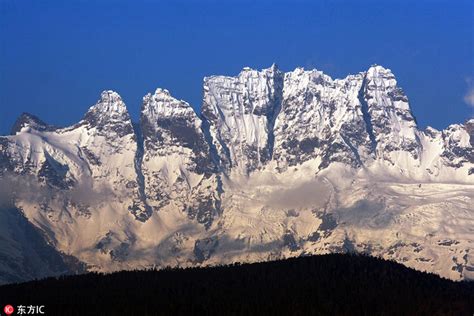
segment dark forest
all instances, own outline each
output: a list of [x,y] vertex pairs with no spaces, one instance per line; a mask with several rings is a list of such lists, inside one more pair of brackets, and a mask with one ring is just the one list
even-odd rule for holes
[[394,262],[363,256],[348,254],[332,254],[327,255],[302,257],[280,261],[206,268],[168,269],[156,271],[132,271],[109,274],[90,273],[83,275],[65,276],[0,287],[0,304],[5,305],[45,305],[46,315],[470,315],[474,313],[474,282],[455,282],[440,278],[435,275],[412,270]]

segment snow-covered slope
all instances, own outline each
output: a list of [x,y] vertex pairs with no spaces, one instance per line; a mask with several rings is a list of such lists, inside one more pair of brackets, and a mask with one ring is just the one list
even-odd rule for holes
[[141,126],[143,138],[143,156],[141,160],[141,169],[143,174],[144,192],[153,210],[157,212],[162,208],[166,206],[186,212],[190,218],[209,227],[219,210],[219,177],[216,172],[216,165],[211,154],[211,149],[203,130],[202,122],[188,103],[173,98],[167,90],[157,89],[154,95],[145,95],[141,115]]
[[237,77],[214,76],[204,78],[204,98],[202,108],[203,115],[209,122],[211,132],[225,170],[233,169],[245,173],[252,172],[270,160],[273,148],[273,124],[281,102],[283,83],[283,74],[275,65],[261,72],[245,67]]
[[[70,258],[76,258],[90,270],[101,271],[155,267],[201,265],[264,260],[330,252],[361,252],[393,259],[415,268],[432,272],[454,279],[474,279],[473,235],[474,213],[474,120],[449,126],[446,130],[419,129],[408,101],[391,71],[380,66],[372,66],[366,71],[335,80],[320,71],[298,68],[286,74],[273,65],[261,71],[244,68],[237,77],[213,76],[204,79],[204,97],[200,115],[185,101],[175,99],[167,90],[159,89],[144,97],[139,124],[133,124],[123,100],[114,91],[104,91],[78,124],[64,128],[52,127],[31,114],[22,114],[12,130],[12,135],[0,137],[0,209],[11,211],[1,213],[3,223],[18,221],[11,210],[26,218],[29,223],[15,242],[7,225],[2,225],[0,254],[13,253],[0,266],[0,282],[10,282],[27,269],[8,264],[23,256],[34,263],[35,270],[27,278],[72,271],[81,265]],[[37,250],[25,257],[31,237],[37,235],[39,248],[54,252],[59,261],[49,261]]]
[[340,80],[333,80],[328,76],[317,70],[306,71],[300,67],[285,75],[282,109],[277,118],[275,129],[275,143],[274,158],[278,165],[279,170],[284,170],[289,166],[295,166],[310,160],[315,160],[319,169],[325,168],[332,162],[343,162],[355,167],[359,167],[370,157],[371,145],[370,135],[371,131],[366,125],[363,110],[359,96],[363,82],[363,75],[359,74]]
[[0,210],[1,221],[0,222],[0,284],[26,281],[51,276],[81,272],[85,272],[82,266],[72,257],[66,256],[58,251],[53,247],[45,242],[40,230],[32,225],[18,209],[6,207],[4,205]]

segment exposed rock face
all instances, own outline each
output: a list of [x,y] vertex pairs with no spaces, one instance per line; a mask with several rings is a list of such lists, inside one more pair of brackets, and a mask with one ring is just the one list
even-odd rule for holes
[[144,199],[140,194],[138,183],[139,177],[135,169],[135,157],[137,156],[138,146],[131,119],[125,104],[117,92],[109,91],[103,91],[99,101],[87,111],[82,121],[71,128],[66,129],[67,133],[74,133],[75,129],[81,134],[78,140],[78,146],[82,159],[87,163],[90,174],[88,176],[93,179],[92,182],[102,182],[104,187],[108,187],[113,192],[121,197],[126,196],[129,202],[125,202],[128,210],[139,220],[144,221],[149,217],[151,212]]
[[11,135],[14,135],[19,132],[24,128],[30,128],[34,129],[38,131],[52,131],[56,129],[56,127],[47,124],[37,117],[31,114],[27,113],[22,113],[18,119],[16,121],[13,126],[11,131]]
[[444,151],[442,155],[447,165],[457,168],[462,167],[466,163],[474,163],[474,152],[473,147],[474,137],[473,133],[474,127],[473,120],[469,120],[465,125],[450,125],[446,130],[442,131],[441,137],[444,143]]
[[[474,261],[472,245],[474,166],[474,120],[452,125],[442,131],[429,127],[424,130],[418,128],[406,97],[391,71],[380,66],[372,66],[367,71],[335,80],[320,71],[298,68],[285,74],[274,65],[260,71],[244,68],[237,77],[215,76],[204,78],[204,96],[201,113],[197,114],[189,104],[173,97],[167,90],[159,89],[143,98],[139,123],[133,124],[123,100],[114,91],[104,91],[78,124],[64,128],[52,127],[31,114],[21,114],[10,135],[0,137],[0,209],[7,207],[17,212],[0,216],[9,222],[22,214],[36,234],[25,228],[15,245],[17,258],[23,258],[33,235],[38,239],[39,247],[32,255],[40,270],[26,273],[31,268],[12,265],[13,257],[0,266],[0,272],[10,276],[0,282],[16,281],[15,271],[30,278],[73,271],[70,261],[77,268],[85,264],[90,272],[170,266],[184,266],[258,261],[329,252],[360,252],[392,259],[422,270],[432,271],[453,279],[474,279]],[[12,245],[14,237],[2,225],[0,235]],[[0,255],[4,255],[10,246],[0,244]]]
[[289,166],[295,166],[309,160],[319,158],[320,162],[319,168],[325,168],[332,162],[343,162],[356,167],[362,164],[361,156],[366,157],[370,154],[369,133],[365,125],[358,94],[362,87],[363,78],[361,74],[348,77],[342,80],[333,80],[328,76],[316,70],[308,71],[299,68],[285,75],[284,95],[282,109],[277,119],[275,130],[275,148],[274,157],[280,169],[285,169]]
[[395,151],[404,151],[409,152],[416,160],[419,156],[420,148],[417,138],[417,127],[415,119],[412,114],[408,103],[408,99],[401,89],[397,85],[397,81],[391,71],[380,66],[372,66],[366,73],[363,81],[364,85],[361,91],[361,98],[362,108],[367,107],[367,123],[368,129],[372,129],[370,132],[372,142],[377,151],[377,155],[389,159],[388,153]]
[[204,78],[204,99],[202,107],[202,113],[209,122],[211,135],[213,136],[219,155],[225,170],[236,169],[248,174],[262,166],[271,159],[273,148],[273,127],[275,118],[278,113],[282,101],[283,73],[275,65],[259,72],[245,67],[237,77],[214,76]]
[[10,208],[4,206],[0,208],[0,214],[2,219],[0,223],[0,284],[24,282],[29,280],[61,275],[85,272],[85,266],[76,260],[58,252],[54,247],[46,243],[40,231],[23,216],[19,210]]
[[149,94],[144,98],[141,116],[141,125],[144,143],[144,153],[142,161],[142,170],[144,177],[145,191],[148,201],[155,211],[172,204],[188,214],[189,218],[194,219],[208,227],[212,224],[212,220],[219,210],[219,199],[217,167],[211,153],[210,145],[207,141],[203,129],[202,122],[188,103],[177,100],[171,96],[167,90],[157,89],[153,95]]
[[99,133],[108,138],[123,137],[134,133],[130,117],[125,105],[120,96],[116,92],[110,91],[105,91],[101,93],[101,98],[95,105],[91,107],[85,115],[82,122],[79,124],[87,124],[89,129],[95,128]]

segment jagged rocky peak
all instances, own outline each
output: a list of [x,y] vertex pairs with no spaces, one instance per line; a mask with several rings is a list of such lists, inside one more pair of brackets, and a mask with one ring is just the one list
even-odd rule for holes
[[[410,111],[410,108],[407,97],[401,88],[397,84],[395,76],[390,69],[377,65],[373,65],[367,70],[365,78],[365,84],[367,93],[366,97],[373,102],[371,103],[380,107],[393,107],[398,109]],[[412,116],[410,112],[411,119],[415,119]]]
[[[467,163],[474,163],[474,145],[472,131],[473,126],[469,120],[464,124],[452,124],[442,131],[442,139],[444,143],[444,150],[441,156],[445,159],[445,164],[454,168],[461,168]],[[468,171],[468,175],[474,174],[474,168],[471,167]]]
[[186,155],[182,151],[185,147],[192,150],[191,160],[195,162],[194,170],[198,173],[203,173],[213,169],[211,165],[210,149],[202,129],[202,121],[187,102],[174,98],[167,90],[158,88],[153,95],[148,93],[143,99],[143,103],[140,120],[141,124],[141,128],[144,140],[145,154],[145,160],[157,155],[164,156],[178,152],[182,155]]
[[272,111],[273,106],[272,102],[277,98],[283,85],[283,78],[284,74],[279,70],[275,63],[270,67],[259,71],[248,67],[244,67],[237,77],[221,76],[204,77],[204,95],[203,114],[209,114],[210,118],[217,114],[219,109],[225,112],[228,111],[243,111],[243,114],[252,114],[261,115]]
[[358,96],[362,83],[362,75],[347,76],[347,78],[334,80],[329,76],[318,70],[306,70],[297,67],[294,71],[286,73],[284,84],[282,106],[275,125],[275,144],[273,157],[277,162],[279,170],[285,170],[287,166],[294,166],[317,157],[321,158],[320,168],[325,168],[332,162],[344,162],[356,166],[360,165],[360,155],[366,150],[366,144],[369,138],[364,121]]
[[383,66],[375,64],[374,64],[369,67],[369,68],[366,73],[366,75],[369,80],[373,80],[375,85],[380,86],[385,85],[396,86],[397,82],[395,77],[391,69],[383,67]]
[[244,96],[244,109],[256,115],[272,115],[275,109],[275,103],[281,96],[283,85],[283,78],[284,74],[279,70],[277,65],[274,62],[271,67],[259,71],[245,66],[238,76],[238,81],[242,84],[245,91]]
[[146,141],[158,141],[172,145],[181,145],[191,148],[196,144],[196,134],[201,134],[201,121],[196,114],[190,105],[186,102],[175,98],[170,94],[168,90],[157,88],[154,94],[149,93],[143,98],[143,102],[140,119],[142,132],[145,140],[145,145],[156,147],[157,144],[152,144]]
[[430,126],[427,126],[424,131],[424,133],[432,138],[436,138],[440,136],[442,132]]
[[[296,89],[301,88],[306,88],[309,84],[313,84],[320,85],[326,83],[331,83],[334,81],[331,77],[316,69],[306,70],[302,67],[298,67],[293,71],[286,73],[285,80],[285,87],[288,83],[292,82],[292,88]],[[290,92],[289,87],[286,87],[285,92]]]
[[214,139],[222,162],[226,169],[237,168],[243,172],[248,173],[256,169],[271,158],[273,142],[273,124],[281,104],[284,75],[274,63],[271,67],[259,71],[246,67],[236,77],[220,76],[213,76],[204,78],[204,98],[202,108],[202,113],[210,125],[210,132]]
[[174,98],[167,90],[157,89],[154,94],[149,93],[143,99],[140,122],[144,143],[144,152],[141,167],[145,184],[144,192],[148,202],[153,210],[158,211],[167,206],[171,203],[188,214],[189,219],[194,219],[208,227],[212,224],[213,219],[219,208],[217,193],[217,180],[215,175],[216,167],[212,158],[209,144],[203,130],[202,121],[188,103]]
[[13,126],[11,131],[11,135],[14,135],[19,132],[24,128],[30,128],[39,131],[51,131],[56,129],[56,127],[49,125],[40,119],[36,116],[32,114],[24,112],[18,118],[15,122]]
[[446,145],[451,146],[455,145],[458,147],[472,147],[472,139],[471,141],[473,131],[471,130],[473,126],[469,124],[469,120],[466,124],[455,124],[449,125],[446,129],[442,131],[443,137],[446,143]]
[[88,124],[92,128],[96,128],[100,131],[113,131],[120,137],[130,134],[133,134],[133,129],[131,119],[125,104],[119,94],[110,90],[102,92],[100,98],[95,105],[91,106],[83,118],[83,122]]
[[360,91],[359,96],[367,127],[378,156],[391,161],[390,153],[394,151],[408,151],[414,159],[418,159],[420,154],[421,146],[417,134],[417,125],[416,120],[411,111],[407,97],[403,91],[398,85],[394,75],[391,70],[378,65],[372,65],[365,74],[363,85]]
[[474,148],[474,118],[470,118],[472,119],[467,120],[464,125],[465,125],[466,130],[470,137],[470,143]]
[[105,115],[116,116],[114,115],[128,114],[125,104],[122,99],[120,95],[116,92],[109,90],[107,91],[103,91],[101,94],[100,100],[94,105],[89,109],[89,112],[93,111],[97,113],[101,113]]
[[150,119],[154,121],[160,117],[181,116],[186,115],[195,114],[191,106],[186,102],[182,100],[179,100],[173,97],[168,90],[159,88],[157,88],[154,94],[148,93],[143,99],[142,115],[144,115]]

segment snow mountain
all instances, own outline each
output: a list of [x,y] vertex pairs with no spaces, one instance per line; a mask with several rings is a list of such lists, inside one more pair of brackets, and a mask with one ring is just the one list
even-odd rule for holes
[[300,68],[286,73],[273,66],[259,71],[245,67],[236,77],[214,76],[204,78],[202,110],[197,114],[188,102],[174,98],[169,91],[159,88],[143,98],[139,123],[133,123],[121,97],[114,91],[105,91],[77,124],[63,128],[48,125],[33,115],[25,113],[20,116],[9,135],[0,137],[0,237],[0,283],[7,283],[47,276],[88,271],[111,271],[157,267],[210,265],[271,260],[305,255],[335,252],[358,252],[393,260],[420,270],[432,272],[451,279],[474,279],[474,118],[441,131],[432,128],[419,129],[408,100],[391,70],[375,65],[363,72],[336,80],[320,71]]

